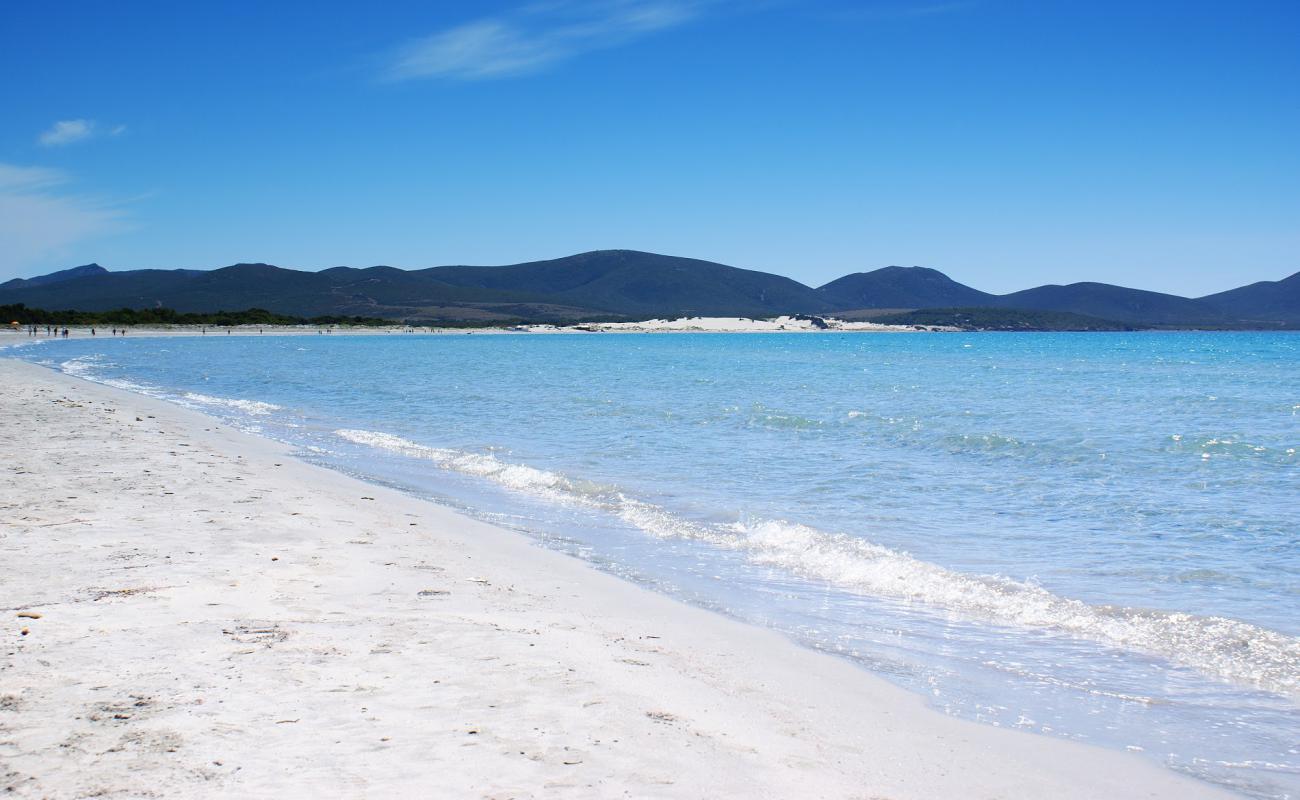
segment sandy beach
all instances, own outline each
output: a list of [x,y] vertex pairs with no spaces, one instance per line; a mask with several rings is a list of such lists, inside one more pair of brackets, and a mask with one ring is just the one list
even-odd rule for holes
[[0,662],[0,787],[15,797],[456,797],[1199,798],[1225,795],[1132,754],[967,722],[928,709],[921,699],[837,658],[797,647],[782,637],[644,590],[509,532],[413,497],[296,460],[286,447],[227,427],[195,411],[0,357],[0,438],[6,478],[0,488],[0,605],[6,642]]
[[[957,330],[940,326],[886,325],[863,321],[846,321],[833,318],[821,318],[781,316],[769,319],[729,317],[701,317],[647,320],[632,322],[598,322],[561,326],[546,324],[506,325],[468,328],[431,325],[346,326],[284,325],[201,326],[197,325],[138,326],[124,330],[127,337],[215,336],[345,335],[386,336],[409,334],[472,335],[514,334],[579,335],[594,333],[793,333],[853,332],[860,333],[912,333],[924,330],[935,332]],[[38,326],[38,335],[30,336],[26,328],[21,326],[0,331],[0,345],[57,339],[61,337],[46,335],[46,326]],[[114,337],[119,329],[111,326],[66,326],[73,338]]]

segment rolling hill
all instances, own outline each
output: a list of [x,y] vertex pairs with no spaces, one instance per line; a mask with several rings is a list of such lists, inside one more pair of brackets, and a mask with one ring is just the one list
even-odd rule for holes
[[930,268],[889,266],[874,271],[847,275],[818,288],[817,292],[836,310],[880,308],[942,308],[987,306],[994,300],[994,296],[956,282],[941,272]]
[[985,304],[1000,308],[1066,312],[1121,322],[1149,325],[1202,326],[1219,326],[1233,323],[1232,318],[1201,302],[1177,296],[1099,283],[1084,282],[1067,285],[1047,285],[996,297],[992,303]]
[[1225,315],[1266,325],[1300,325],[1300,271],[1280,281],[1263,281],[1223,292],[1198,298],[1199,302]]
[[700,260],[626,250],[610,250],[585,253],[553,260],[500,267],[437,267],[422,272],[444,282],[462,287],[531,293],[571,305],[623,315],[712,316],[770,316],[788,313],[812,313],[829,311],[831,307],[817,292],[789,278]]
[[[601,250],[556,259],[503,266],[444,266],[408,271],[385,266],[364,268],[338,267],[311,273],[262,264],[238,264],[209,271],[186,269],[108,271],[96,263],[0,285],[0,305],[21,304],[34,308],[92,311],[162,308],[201,313],[257,308],[291,316],[355,316],[416,321],[501,322],[699,316],[770,317],[785,314],[840,314],[859,317],[920,310],[956,311],[996,326],[994,318],[971,309],[998,309],[1012,328],[1052,320],[1082,326],[1257,328],[1300,327],[1300,272],[1280,281],[1266,281],[1195,299],[1098,283],[1042,286],[1004,295],[989,294],[957,282],[937,270],[919,267],[890,267],[847,275],[815,289],[785,277],[706,261],[628,250]],[[1036,316],[1010,312],[1040,312]]]

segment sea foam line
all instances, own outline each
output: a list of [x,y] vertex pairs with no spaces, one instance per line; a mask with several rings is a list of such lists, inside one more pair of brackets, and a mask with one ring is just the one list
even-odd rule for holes
[[102,354],[77,357],[59,364],[59,369],[66,374],[96,383],[160,399],[167,399],[166,394],[153,387],[121,379],[107,378],[100,375],[97,371],[98,367],[104,366]]
[[605,511],[656,537],[694,540],[743,553],[751,563],[779,567],[804,578],[871,595],[940,608],[970,618],[1006,625],[1054,630],[1115,646],[1153,654],[1219,678],[1289,696],[1300,697],[1300,639],[1237,620],[1156,610],[1094,605],[1057,595],[1035,584],[998,576],[962,573],[856,537],[778,520],[741,521],[728,525],[705,525],[685,519],[661,507],[625,495],[616,487],[570,479],[557,473],[502,461],[491,455],[427,446],[383,432],[343,429],[334,432],[346,441],[432,462],[442,468],[490,480],[507,488],[556,501]]
[[[173,394],[154,387],[121,379],[104,377],[98,370],[106,365],[103,356],[97,354],[73,358],[59,364],[60,370],[67,374],[93,382],[192,407],[193,404],[233,408],[254,416],[265,416],[282,409],[280,405],[254,400],[223,398],[192,392],[186,392],[178,398]],[[258,432],[260,428],[242,428],[251,432]]]
[[186,400],[206,405],[234,408],[255,415],[267,415],[282,408],[281,406],[265,402],[253,400],[222,398],[187,391],[182,397]]
[[0,351],[5,349],[14,350],[26,347],[36,346],[42,344],[48,340],[40,339],[25,339],[21,340],[0,342]]
[[59,364],[60,370],[67,374],[101,384],[123,389],[148,396],[180,403],[233,408],[254,416],[263,416],[282,409],[279,405],[261,401],[216,397],[194,392],[185,392],[178,400],[175,396],[153,387],[121,379],[103,377],[98,370],[106,365],[101,354],[76,357]]

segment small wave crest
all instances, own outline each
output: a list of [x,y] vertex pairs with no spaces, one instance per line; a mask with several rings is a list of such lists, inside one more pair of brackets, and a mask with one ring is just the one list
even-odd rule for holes
[[205,405],[232,408],[254,415],[267,415],[275,411],[281,410],[281,406],[270,403],[252,400],[214,397],[198,393],[188,392],[183,395],[184,400]]
[[0,343],[0,350],[8,349],[13,350],[42,344],[48,340],[40,339],[23,339],[25,340],[12,341]]
[[105,377],[101,372],[104,367],[112,366],[101,355],[90,355],[78,357],[58,364],[59,370],[69,375],[100,384],[158,398],[165,398],[165,394],[149,386],[122,379]]
[[734,524],[731,546],[750,551],[756,561],[785,567],[799,574],[874,595],[935,606],[996,623],[1057,630],[1111,645],[1152,653],[1225,679],[1292,696],[1300,695],[1300,640],[1238,620],[1166,611],[1092,605],[1055,594],[1037,585],[1002,577],[963,573],[849,536],[825,533],[802,525],[776,521]]
[[491,455],[425,446],[387,433],[360,430],[336,430],[335,434],[350,442],[432,462],[446,469],[487,479],[513,490],[608,512],[655,537],[688,539],[743,553],[750,563],[781,568],[798,576],[864,594],[939,608],[965,617],[999,624],[1058,631],[1114,646],[1145,652],[1226,680],[1294,697],[1300,696],[1300,639],[1236,620],[1175,612],[1097,605],[1059,596],[1035,584],[998,576],[962,573],[856,537],[778,520],[753,520],[721,525],[693,522],[654,504],[629,497],[616,487],[571,479],[557,473],[505,462]]
[[88,378],[92,377],[97,367],[101,366],[102,356],[93,355],[74,358],[60,363],[58,368],[67,374],[77,377]]
[[1193,456],[1205,461],[1221,459],[1257,459],[1279,462],[1292,462],[1297,454],[1296,448],[1263,444],[1244,440],[1240,437],[1229,435],[1198,437],[1190,437],[1177,434],[1171,436],[1167,451]]

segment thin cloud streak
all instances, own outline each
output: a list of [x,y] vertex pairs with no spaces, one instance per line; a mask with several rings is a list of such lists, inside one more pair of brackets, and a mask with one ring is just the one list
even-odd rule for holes
[[86,119],[58,120],[50,128],[39,135],[37,140],[40,145],[47,147],[53,147],[62,146],[86,140],[103,135],[115,137],[124,133],[127,129],[125,125],[116,125],[106,129],[99,125],[98,121]]
[[64,183],[68,180],[66,174],[56,169],[41,167],[26,167],[0,163],[0,192],[23,191],[29,191],[42,189]]
[[59,190],[71,180],[66,173],[53,169],[0,163],[0,280],[47,265],[50,259],[63,256],[75,244],[89,238],[115,233],[128,228],[127,213],[116,205]]
[[530,6],[504,16],[476,20],[408,43],[392,54],[384,77],[393,81],[427,78],[468,81],[504,78],[530,74],[590,51],[614,47],[650,34],[676,27],[695,19],[707,2],[696,0],[607,0],[603,2],[557,3]]

